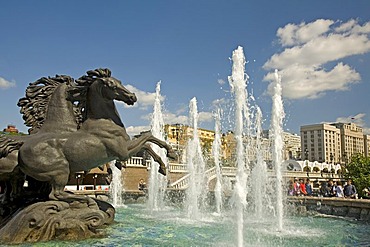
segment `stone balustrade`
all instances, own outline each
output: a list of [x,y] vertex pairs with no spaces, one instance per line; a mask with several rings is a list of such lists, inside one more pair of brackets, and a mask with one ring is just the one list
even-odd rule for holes
[[331,197],[305,197],[289,196],[287,201],[296,206],[297,212],[300,214],[305,214],[309,211],[315,211],[323,214],[330,215],[345,217],[355,218],[359,220],[370,222],[370,199],[351,199]]

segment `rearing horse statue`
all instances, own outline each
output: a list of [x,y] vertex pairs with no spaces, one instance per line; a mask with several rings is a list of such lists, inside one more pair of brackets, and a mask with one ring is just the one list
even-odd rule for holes
[[[156,138],[149,132],[133,140],[129,137],[115,107],[114,100],[121,101],[129,105],[133,105],[137,99],[134,93],[127,90],[120,81],[113,77],[109,69],[97,69],[89,72],[74,83],[70,82],[57,87],[51,96],[44,123],[31,134],[24,139],[18,151],[18,166],[23,173],[39,181],[49,182],[51,186],[50,199],[68,201],[78,200],[87,201],[91,205],[95,203],[87,197],[74,195],[63,191],[71,173],[83,170],[86,171],[104,164],[113,160],[125,161],[143,149],[147,150],[160,165],[159,172],[166,175],[166,166],[161,159],[151,148],[148,142],[153,143],[167,150],[167,156],[172,158],[176,156],[168,144]],[[29,108],[35,111],[35,105]],[[81,121],[75,122],[76,117]],[[54,96],[57,100],[52,100]]]

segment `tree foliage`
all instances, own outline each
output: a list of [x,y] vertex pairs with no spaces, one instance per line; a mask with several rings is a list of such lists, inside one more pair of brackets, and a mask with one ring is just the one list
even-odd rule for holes
[[368,188],[370,187],[370,158],[365,156],[361,154],[356,154],[351,157],[351,159],[350,163],[346,166],[346,170],[347,170],[344,177],[352,179],[354,185],[356,186],[359,197],[361,197],[365,196],[363,189]]

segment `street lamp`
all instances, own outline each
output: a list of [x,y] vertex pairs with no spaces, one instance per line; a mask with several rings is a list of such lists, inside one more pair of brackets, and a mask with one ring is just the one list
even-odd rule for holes
[[332,175],[333,178],[333,159],[334,157],[332,153],[330,153],[330,159],[331,163],[330,168],[330,172]]
[[330,155],[331,165],[333,162],[333,157],[334,157],[332,153],[330,153]]
[[96,190],[96,181],[98,176],[99,175],[95,174],[93,176],[93,189]]
[[77,186],[77,190],[79,190],[79,182],[81,181],[79,181],[82,176],[80,176],[82,175],[78,173],[76,174],[76,178],[77,182],[76,180]]
[[305,148],[305,156],[306,160],[310,161],[309,160],[308,155],[309,153],[307,148]]

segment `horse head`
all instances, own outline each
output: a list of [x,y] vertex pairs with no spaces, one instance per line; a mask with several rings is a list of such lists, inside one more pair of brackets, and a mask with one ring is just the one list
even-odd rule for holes
[[108,77],[106,78],[98,78],[97,82],[102,84],[102,88],[101,92],[103,97],[108,100],[113,100],[122,101],[126,103],[128,105],[133,105],[137,100],[137,98],[135,94],[131,92],[126,88],[122,85],[121,81],[113,77]]

